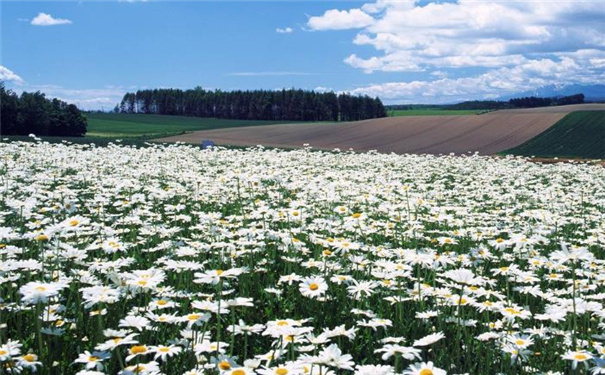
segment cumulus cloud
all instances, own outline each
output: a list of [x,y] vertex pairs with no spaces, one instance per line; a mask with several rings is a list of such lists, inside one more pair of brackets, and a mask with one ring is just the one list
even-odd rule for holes
[[603,82],[602,72],[599,67],[592,66],[590,60],[605,58],[605,54],[592,50],[589,56],[599,55],[604,57],[582,57],[577,54],[572,54],[575,58],[568,56],[562,56],[556,59],[542,59],[528,60],[524,63],[511,67],[505,67],[491,70],[475,76],[455,78],[440,77],[439,79],[417,80],[409,82],[395,82],[379,83],[354,89],[350,93],[374,96],[378,96],[388,102],[408,102],[443,103],[483,98],[487,99],[532,89],[554,83],[563,84],[591,84]]
[[0,81],[2,81],[11,82],[19,85],[24,83],[24,80],[19,76],[9,69],[1,65],[0,66]]
[[359,9],[344,10],[340,11],[335,9],[333,10],[328,10],[321,16],[310,17],[307,24],[311,30],[337,30],[361,28],[366,27],[374,23],[374,18],[363,11]]
[[277,33],[284,34],[292,33],[294,31],[291,27],[288,27],[284,28],[277,28],[276,31]]
[[31,25],[38,26],[50,26],[59,25],[70,24],[73,22],[67,19],[55,18],[52,15],[44,13],[40,13],[31,20]]
[[[391,98],[396,91],[406,95],[413,89],[422,86],[418,93],[426,93],[424,89],[440,84],[458,88],[456,92],[465,93],[465,85],[476,88],[480,82],[486,85],[484,91],[490,93],[495,86],[505,89],[540,83],[561,83],[571,77],[601,83],[605,81],[605,68],[602,54],[605,49],[605,31],[603,24],[605,9],[601,0],[545,2],[541,0],[527,0],[523,2],[462,0],[455,2],[434,2],[422,4],[414,0],[377,0],[351,10],[329,10],[322,15],[310,18],[307,25],[312,30],[361,29],[352,41],[355,45],[371,47],[374,52],[355,53],[343,57],[345,63],[368,74],[376,72],[425,72],[426,81],[392,82],[380,85]],[[557,73],[556,69],[562,69],[571,76]],[[587,59],[581,54],[592,54]],[[506,72],[509,76],[497,77]],[[453,79],[444,79],[450,77],[464,77]],[[376,92],[376,85],[370,90]]]

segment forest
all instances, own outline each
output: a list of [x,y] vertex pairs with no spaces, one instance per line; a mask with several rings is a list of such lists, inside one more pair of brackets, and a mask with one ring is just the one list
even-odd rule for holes
[[584,103],[585,96],[582,93],[574,95],[548,98],[534,97],[513,98],[507,101],[469,101],[456,104],[451,106],[451,109],[502,109],[527,108],[554,106],[561,105],[580,104]]
[[529,97],[513,98],[506,101],[492,100],[480,100],[466,101],[454,104],[447,104],[431,105],[421,104],[389,105],[385,108],[392,111],[397,110],[401,111],[406,110],[417,110],[421,109],[442,110],[492,110],[541,107],[576,104],[581,104],[585,102],[585,97],[582,93],[573,95],[556,97]]
[[142,90],[132,93],[126,93],[121,102],[115,109],[116,112],[209,117],[224,119],[290,121],[354,121],[382,117],[386,117],[386,111],[380,99],[367,96],[356,96],[331,92],[318,92],[299,89],[285,89],[277,91],[268,90],[236,91],[206,90],[200,87],[188,90],[174,89],[164,89]]
[[24,92],[19,95],[7,88],[0,81],[0,101],[1,105],[0,112],[0,135],[25,135],[34,134],[38,136],[60,136],[79,137],[84,136],[87,130],[87,119],[74,104],[69,104],[58,99],[47,99],[43,93],[37,92],[30,93]]

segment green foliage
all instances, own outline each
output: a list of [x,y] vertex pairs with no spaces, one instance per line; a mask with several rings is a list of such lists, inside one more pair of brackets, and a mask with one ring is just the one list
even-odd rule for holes
[[38,136],[63,136],[82,137],[86,133],[87,127],[86,119],[75,105],[66,103],[57,99],[48,100],[44,94],[39,92],[31,93],[24,92],[19,96],[11,90],[6,89],[0,81],[1,122],[0,133],[4,135],[27,135],[32,133]]
[[135,93],[126,93],[120,105],[116,109],[123,113],[135,113],[190,116],[245,120],[306,121],[353,121],[387,116],[381,99],[365,96],[354,96],[346,94],[337,95],[332,92],[321,93],[296,89],[276,91],[263,90],[226,92],[218,90],[214,91],[207,91],[199,87],[189,90],[169,89],[140,90]]
[[562,105],[579,104],[584,103],[584,94],[577,94],[568,96],[546,98],[534,97],[513,98],[507,101],[489,100],[479,100],[467,101],[455,104],[445,105],[420,105],[416,104],[406,105],[394,105],[386,106],[388,111],[396,111],[400,110],[404,111],[417,110],[472,110],[482,112],[493,110],[520,108],[528,108],[554,106]]
[[476,101],[468,101],[460,103],[455,104],[449,107],[450,109],[459,110],[495,110],[506,109],[513,108],[509,102],[505,101],[484,100],[480,101]]
[[565,157],[596,158],[605,158],[605,111],[577,111],[569,114],[554,125],[542,133],[519,146],[509,150],[506,153],[525,156],[533,156],[552,157],[556,156]]

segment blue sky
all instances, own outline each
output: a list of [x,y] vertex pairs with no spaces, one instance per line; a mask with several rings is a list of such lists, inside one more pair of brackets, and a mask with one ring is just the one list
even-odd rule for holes
[[471,98],[491,97],[550,84],[603,83],[605,70],[605,12],[600,1],[543,3],[538,1],[514,2],[470,1],[429,2],[376,0],[372,1],[231,1],[147,2],[89,1],[32,2],[3,1],[0,6],[0,75],[14,91],[39,90],[87,108],[112,108],[125,91],[159,87],[241,89],[296,87],[311,89],[327,89],[379,96],[387,102],[446,102]]

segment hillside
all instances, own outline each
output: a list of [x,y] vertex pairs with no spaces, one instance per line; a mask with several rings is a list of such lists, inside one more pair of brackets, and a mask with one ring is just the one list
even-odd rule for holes
[[440,116],[402,116],[352,122],[327,124],[273,125],[244,129],[235,128],[196,132],[177,136],[158,139],[163,142],[180,142],[198,143],[205,139],[214,140],[217,144],[250,146],[259,145],[278,147],[300,147],[307,144],[320,149],[353,149],[357,151],[376,150],[382,152],[429,154],[437,154],[478,152],[482,154],[494,154],[520,145],[548,129],[564,117],[569,112],[581,109],[605,110],[605,104],[600,105],[583,105],[498,111],[480,115]]
[[85,116],[88,118],[88,130],[85,137],[155,137],[202,130],[230,128],[233,127],[243,127],[281,123],[274,121],[234,120],[167,115],[106,113],[89,113]]
[[605,158],[605,111],[581,111],[568,114],[554,125],[542,133],[522,144],[505,152],[516,155],[548,157],[557,156],[568,157],[591,158],[598,159]]

